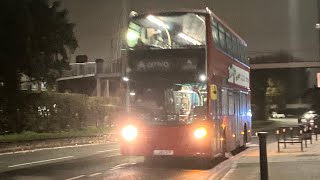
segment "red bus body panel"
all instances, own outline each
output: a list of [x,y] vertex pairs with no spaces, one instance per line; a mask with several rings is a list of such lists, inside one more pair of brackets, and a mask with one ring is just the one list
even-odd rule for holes
[[[188,157],[198,156],[207,157],[212,157],[211,140],[211,133],[209,133],[212,128],[206,123],[200,123],[202,124],[186,125],[178,125],[174,126],[160,125],[146,126],[139,128],[138,133],[136,140],[129,142],[123,139],[121,141],[121,152],[123,155],[138,156],[154,156],[154,150],[173,150],[174,153],[173,156]],[[205,127],[208,133],[207,136],[202,139],[196,139],[193,134],[196,129],[201,127]]]

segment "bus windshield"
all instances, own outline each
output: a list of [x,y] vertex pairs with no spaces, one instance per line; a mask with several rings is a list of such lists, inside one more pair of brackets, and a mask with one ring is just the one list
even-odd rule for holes
[[188,124],[200,118],[205,120],[206,113],[205,109],[206,95],[205,85],[198,85],[194,86],[186,85],[182,85],[177,89],[176,87],[160,88],[145,88],[143,87],[135,88],[135,92],[131,94],[131,103],[132,112],[140,119],[146,122],[154,124],[164,124],[168,125],[173,124]]
[[163,15],[152,15],[140,16],[133,18],[129,24],[129,27],[127,33],[127,43],[129,48],[151,48],[149,49],[157,48],[166,49],[179,48],[202,47],[204,46],[206,41],[205,34],[205,17],[194,13],[173,13],[175,14]]

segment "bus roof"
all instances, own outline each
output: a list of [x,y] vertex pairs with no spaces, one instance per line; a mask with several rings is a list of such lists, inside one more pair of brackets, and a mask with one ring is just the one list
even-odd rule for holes
[[147,11],[142,12],[144,13],[139,13],[138,16],[140,15],[155,14],[175,13],[193,13],[206,15],[210,15],[212,16],[221,24],[230,32],[235,36],[246,46],[247,46],[247,43],[242,39],[240,35],[239,35],[220,18],[215,14],[208,8],[204,9],[187,9],[169,10],[165,10]]

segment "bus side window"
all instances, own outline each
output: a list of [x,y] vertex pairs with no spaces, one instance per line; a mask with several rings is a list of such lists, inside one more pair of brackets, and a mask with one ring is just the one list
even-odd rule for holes
[[235,111],[234,106],[235,108],[234,103],[234,97],[232,92],[229,92],[228,95],[228,101],[229,111],[229,115],[234,115]]
[[211,100],[211,104],[212,108],[211,113],[212,111],[212,118],[213,120],[218,119],[218,118],[221,114],[221,90],[218,86],[217,89],[217,96],[216,100]]
[[243,93],[241,93],[240,96],[240,114],[242,115],[246,115],[247,109],[247,95]]
[[219,48],[220,46],[219,40],[218,27],[217,23],[213,18],[212,21],[212,35],[214,42],[216,46],[216,48]]
[[234,36],[232,36],[232,54],[234,58],[237,58],[237,38]]
[[242,44],[240,44],[240,58],[241,62],[244,62],[245,58],[245,56],[244,45]]
[[226,40],[227,52],[231,57],[232,55],[232,43],[231,36],[229,32],[226,32]]
[[236,45],[236,57],[240,62],[241,60],[241,44],[239,40],[237,40]]
[[225,31],[222,25],[219,24],[218,27],[219,31],[218,35],[219,33],[219,40],[221,48],[224,52],[227,52],[226,47],[226,42]]
[[218,30],[216,26],[212,26],[212,34],[214,42],[217,48],[218,47],[219,49],[220,46],[218,32]]
[[222,110],[222,114],[223,116],[228,115],[228,101],[227,97],[228,99],[227,90],[225,89],[220,90],[222,91],[221,94],[221,100]]

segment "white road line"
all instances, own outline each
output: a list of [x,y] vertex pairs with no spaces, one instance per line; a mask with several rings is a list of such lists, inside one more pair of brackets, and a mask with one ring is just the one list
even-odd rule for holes
[[122,155],[120,154],[116,154],[114,155],[106,156],[110,158],[110,157],[114,157]]
[[101,174],[103,173],[96,173],[89,175],[89,177],[93,177]]
[[21,151],[12,152],[0,153],[0,156],[5,155],[17,154],[22,153],[36,152],[38,151],[49,150],[62,149],[69,148],[82,147],[91,146],[100,145],[104,145],[117,144],[112,142],[112,143],[95,144],[87,144],[79,145],[65,146],[57,147],[47,148],[43,148],[31,150],[27,150]]
[[75,156],[65,156],[67,157],[63,157],[51,159],[44,160],[31,162],[27,163],[20,164],[8,166],[8,168],[23,166],[28,165],[41,163],[46,162],[54,161],[58,160],[71,158]]
[[67,180],[71,180],[78,179],[86,176],[84,175],[80,175],[78,176],[66,179]]
[[100,151],[98,151],[98,153],[102,153],[107,152],[116,151],[120,149],[118,148],[116,149],[112,149]]
[[122,163],[124,164],[120,164],[115,166],[110,169],[111,170],[116,170],[122,168],[123,166],[134,165],[137,163]]

